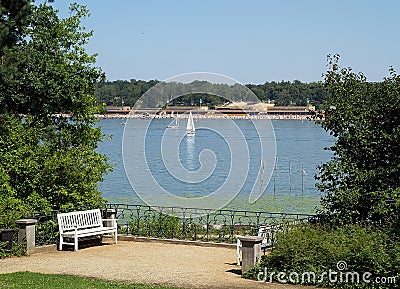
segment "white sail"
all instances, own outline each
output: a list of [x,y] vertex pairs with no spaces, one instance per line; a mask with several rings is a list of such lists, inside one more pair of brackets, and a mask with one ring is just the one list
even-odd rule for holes
[[187,123],[186,132],[188,134],[194,134],[195,132],[195,128],[192,114],[190,111],[189,116]]
[[[176,114],[175,120],[175,124],[171,125],[171,124],[166,127],[168,128],[179,128],[179,119],[178,121],[179,116],[177,112]],[[171,118],[172,117],[174,116],[173,111],[171,114]]]

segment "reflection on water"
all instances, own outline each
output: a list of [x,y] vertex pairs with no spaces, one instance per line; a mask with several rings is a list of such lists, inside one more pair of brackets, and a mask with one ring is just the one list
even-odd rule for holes
[[194,158],[198,156],[195,156],[195,135],[187,135],[186,138],[186,160],[187,168],[189,171],[193,171],[196,170],[195,165],[195,160]]

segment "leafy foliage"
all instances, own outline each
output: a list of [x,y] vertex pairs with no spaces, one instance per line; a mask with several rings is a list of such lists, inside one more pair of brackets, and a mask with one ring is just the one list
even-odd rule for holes
[[400,248],[399,227],[400,191],[400,76],[390,67],[390,76],[378,83],[368,83],[363,73],[354,73],[351,68],[339,68],[339,55],[328,56],[329,67],[324,80],[324,86],[328,95],[325,105],[325,120],[319,123],[336,138],[335,144],[330,148],[334,154],[331,160],[320,167],[320,172],[317,178],[320,182],[317,186],[325,194],[321,201],[323,206],[319,213],[323,226],[313,225],[298,227],[278,235],[278,241],[268,257],[246,275],[255,279],[266,267],[269,272],[284,272],[288,277],[291,272],[301,273],[314,272],[318,277],[325,272],[337,269],[337,262],[346,261],[348,265],[347,272],[371,272],[373,277],[390,277],[398,283],[385,284],[358,282],[332,282],[327,277],[316,285],[346,288],[399,288]]
[[9,258],[7,257],[16,256],[22,256],[26,255],[26,243],[22,242],[21,243],[17,243],[17,241],[13,241],[12,248],[13,249],[9,250],[6,248],[7,244],[7,242],[0,242],[0,259]]
[[28,25],[29,16],[31,7],[30,0],[14,0],[12,1],[1,1],[0,4],[0,57],[2,58],[6,49],[15,45],[19,43],[22,39],[24,35],[26,29]]
[[[318,106],[325,98],[325,92],[321,83],[303,83],[297,80],[293,82],[286,81],[278,82],[267,82],[263,84],[257,85],[250,84],[246,85],[260,100],[273,102],[277,105],[305,105],[309,102]],[[99,101],[108,105],[128,105],[133,106],[140,97],[150,88],[160,82],[156,80],[145,81],[132,79],[129,81],[120,80],[103,82],[99,83],[95,94]],[[201,97],[203,105],[213,106],[223,104],[227,100],[219,96],[224,96],[233,99],[239,98],[242,93],[240,85],[234,85],[233,90],[226,84],[212,84],[211,89],[213,94],[187,94],[177,98],[171,102],[174,105],[198,105]],[[165,95],[179,95],[179,91],[183,89],[184,84],[177,83],[174,87],[174,91],[165,91]],[[199,80],[192,84],[199,86]],[[186,87],[192,85],[186,83]],[[231,95],[233,91],[236,95]]]
[[89,122],[93,122],[93,114],[95,110],[93,93],[96,84],[103,76],[100,70],[92,66],[96,58],[87,54],[83,48],[92,33],[84,31],[80,24],[81,19],[88,15],[86,8],[76,5],[71,5],[71,16],[65,19],[59,19],[56,12],[52,7],[42,3],[37,7],[32,8],[32,14],[30,18],[31,26],[27,28],[26,37],[30,40],[25,40],[23,44],[8,49],[1,67],[0,97],[2,104],[0,112],[5,113],[9,112],[32,115],[47,123],[52,122],[61,123],[65,125],[70,121],[66,119],[54,119],[52,115],[62,113],[72,113],[74,120]]
[[325,76],[324,84],[328,94],[328,99],[325,105],[326,120],[321,123],[322,127],[336,137],[336,143],[330,148],[334,153],[333,159],[320,167],[319,182],[318,187],[325,195],[322,201],[323,209],[320,213],[328,219],[338,223],[377,222],[399,222],[400,195],[400,78],[391,67],[390,76],[379,83],[368,83],[363,73],[354,73],[351,68],[340,68],[338,64],[339,56],[329,57],[329,69]]
[[[356,225],[346,225],[340,228],[333,228],[316,225],[307,225],[297,227],[285,232],[278,234],[278,241],[270,254],[255,267],[246,273],[246,277],[256,279],[260,272],[269,272],[266,281],[270,282],[270,273],[276,272],[272,277],[275,282],[279,272],[285,272],[288,277],[293,271],[300,276],[298,283],[338,288],[388,288],[388,284],[379,284],[375,281],[375,277],[394,277],[398,281],[400,277],[399,271],[400,261],[398,253],[400,249],[400,243],[389,234],[375,228]],[[340,283],[340,273],[355,272],[359,273],[360,278],[358,283],[344,277]],[[306,272],[313,272],[316,276],[315,280],[304,278],[305,283],[300,277]],[[337,272],[337,280],[330,281],[328,275],[322,274],[330,271]],[[371,272],[370,283],[363,282],[362,276],[366,272]],[[345,261],[348,266],[340,271],[337,266],[339,261]],[[398,284],[392,283],[390,288],[400,288]]]
[[103,202],[98,187],[98,182],[102,181],[104,173],[110,169],[105,156],[96,152],[97,145],[103,136],[99,128],[94,127],[96,120],[93,114],[99,110],[94,94],[96,83],[104,77],[100,69],[93,67],[95,56],[86,54],[84,47],[92,33],[84,30],[80,23],[89,13],[85,7],[75,4],[71,5],[71,12],[68,18],[60,19],[54,9],[45,2],[37,6],[32,6],[28,18],[30,25],[24,28],[23,40],[18,44],[6,49],[0,67],[0,183],[0,223],[9,224],[13,220],[30,211],[41,211],[66,207],[75,207],[80,205],[97,206]]
[[179,218],[172,216],[161,214],[154,213],[143,216],[139,218],[133,218],[130,222],[130,233],[134,235],[154,237],[161,238],[166,238],[171,239],[182,234],[182,227]]
[[257,96],[261,101],[267,101],[269,100],[277,105],[282,106],[296,105],[300,106],[304,106],[310,103],[318,107],[322,104],[326,97],[326,94],[322,84],[318,82],[304,83],[297,80],[292,82],[288,81],[275,82],[275,81],[270,82],[266,82],[263,84],[255,85],[249,84],[245,85],[252,90]]

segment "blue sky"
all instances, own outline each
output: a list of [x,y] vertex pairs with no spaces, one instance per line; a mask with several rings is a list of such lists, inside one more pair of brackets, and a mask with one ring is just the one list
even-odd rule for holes
[[[84,23],[87,29],[94,29],[94,34],[87,48],[90,53],[98,52],[97,64],[106,72],[108,80],[124,79],[163,80],[179,74],[194,72],[212,72],[226,75],[241,82],[258,84],[266,81],[297,80],[305,82],[320,81],[326,68],[326,54],[340,53],[342,66],[351,66],[355,72],[362,71],[370,81],[379,81],[388,74],[388,66],[394,66],[400,73],[400,18],[398,14],[400,10],[400,1],[396,0],[387,1],[347,0],[326,1],[320,0],[231,1],[219,0],[186,1],[120,0],[116,1],[96,0],[75,0],[81,4],[86,5],[92,13],[91,17]],[[56,0],[55,6],[65,15],[69,3],[76,1]]]

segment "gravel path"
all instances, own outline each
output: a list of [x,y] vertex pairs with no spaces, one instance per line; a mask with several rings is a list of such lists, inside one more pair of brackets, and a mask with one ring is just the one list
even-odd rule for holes
[[49,253],[35,254],[30,256],[0,260],[0,274],[21,271],[27,271],[54,274],[60,274],[84,276],[105,279],[157,285],[166,285],[187,288],[260,288],[294,289],[306,287],[277,284],[261,283],[241,278],[240,273],[240,267],[236,265],[236,252],[234,248],[205,247],[190,245],[174,244],[151,242],[135,242],[121,241],[117,245],[113,244],[86,248],[78,251],[60,251]]

